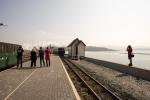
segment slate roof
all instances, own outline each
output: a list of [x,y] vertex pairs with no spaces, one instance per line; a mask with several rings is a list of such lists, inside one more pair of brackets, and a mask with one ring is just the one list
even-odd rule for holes
[[82,43],[86,46],[84,42],[80,40],[79,41],[75,46],[77,46],[81,43]]
[[67,47],[69,47],[73,45],[77,40],[79,42],[74,46],[77,46],[81,43],[83,43],[86,47],[85,43],[77,38],[71,42]]
[[77,38],[71,42],[67,47],[69,47],[73,45],[76,41],[79,41],[79,39]]

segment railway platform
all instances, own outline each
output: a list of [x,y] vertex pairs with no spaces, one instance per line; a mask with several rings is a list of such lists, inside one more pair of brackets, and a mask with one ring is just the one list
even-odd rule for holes
[[52,56],[51,62],[51,66],[49,67],[40,67],[39,60],[38,58],[37,63],[37,67],[35,68],[30,68],[30,61],[23,64],[23,68],[19,69],[16,68],[16,66],[7,70],[0,72],[0,100],[80,100],[80,98],[66,71],[64,66],[63,65],[63,64],[58,56]]

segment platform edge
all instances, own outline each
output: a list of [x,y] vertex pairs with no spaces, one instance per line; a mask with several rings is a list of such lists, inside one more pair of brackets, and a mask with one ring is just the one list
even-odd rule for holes
[[81,100],[81,99],[72,81],[69,75],[68,74],[68,73],[63,63],[60,58],[59,56],[59,59],[65,72],[65,74],[66,74],[71,86],[77,100]]

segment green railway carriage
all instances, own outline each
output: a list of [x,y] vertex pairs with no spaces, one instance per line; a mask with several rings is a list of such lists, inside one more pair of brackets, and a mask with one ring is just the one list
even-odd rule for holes
[[0,69],[4,68],[5,67],[11,66],[16,64],[17,59],[16,58],[17,52],[16,52],[19,46],[20,46],[22,45],[12,44],[8,43],[0,42]]

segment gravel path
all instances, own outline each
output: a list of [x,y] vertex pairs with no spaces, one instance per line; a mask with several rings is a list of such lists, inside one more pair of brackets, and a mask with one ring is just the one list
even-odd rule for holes
[[119,72],[102,66],[98,65],[82,60],[78,61],[74,61],[74,62],[79,64],[85,69],[89,72],[95,77],[104,85],[116,94],[122,98],[124,99],[122,100],[150,100],[150,82],[148,81],[143,80],[135,78],[135,77]]

